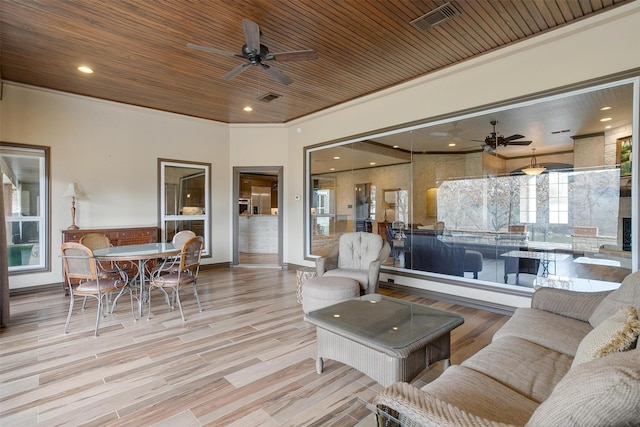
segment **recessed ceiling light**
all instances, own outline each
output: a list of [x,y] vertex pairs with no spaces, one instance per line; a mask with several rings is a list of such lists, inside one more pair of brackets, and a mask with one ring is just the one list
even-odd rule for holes
[[333,159],[335,160],[339,160],[340,158],[340,156],[334,156]]
[[448,145],[449,147],[453,147],[456,146],[456,143],[449,143]]
[[375,165],[377,163],[373,162],[368,163],[371,165]]
[[604,128],[606,129],[610,129],[613,127],[610,125],[608,125]]
[[608,118],[603,118],[599,120],[602,122],[610,121],[613,119],[610,117],[606,117]]
[[90,67],[86,66],[79,66],[77,69],[81,72],[87,74],[92,74],[93,72],[93,71]]
[[603,107],[599,110],[602,111],[610,110],[613,107],[607,106]]
[[394,145],[393,148],[399,148],[399,146],[398,145]]
[[332,171],[335,171],[335,168],[331,168],[328,170]]
[[242,111],[249,112],[253,111],[253,108],[250,106],[246,106],[242,109],[244,110]]

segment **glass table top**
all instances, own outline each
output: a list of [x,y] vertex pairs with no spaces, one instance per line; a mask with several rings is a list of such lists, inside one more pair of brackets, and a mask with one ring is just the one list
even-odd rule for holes
[[440,336],[444,331],[449,331],[464,322],[463,318],[456,314],[432,308],[422,304],[413,303],[377,294],[371,294],[343,302],[308,313],[305,317],[307,321],[317,326],[336,331],[340,331],[378,345],[394,349],[402,349],[421,340],[428,340],[432,337]]
[[94,256],[107,258],[108,257],[143,257],[147,256],[151,257],[156,256],[162,256],[180,253],[180,248],[176,248],[172,243],[149,243],[147,244],[139,244],[133,245],[115,246],[94,250]]

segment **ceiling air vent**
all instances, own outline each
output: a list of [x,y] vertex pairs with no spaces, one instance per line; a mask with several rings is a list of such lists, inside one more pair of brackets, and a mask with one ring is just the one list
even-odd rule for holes
[[258,97],[258,101],[266,103],[269,103],[281,97],[283,95],[279,95],[274,93],[268,93],[263,96],[259,98]]
[[432,27],[440,24],[448,20],[461,13],[450,1],[441,6],[410,22],[410,24],[420,31],[427,31]]

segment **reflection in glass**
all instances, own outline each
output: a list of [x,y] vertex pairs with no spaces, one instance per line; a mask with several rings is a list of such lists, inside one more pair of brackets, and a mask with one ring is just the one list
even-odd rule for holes
[[[637,87],[628,80],[520,104],[414,126],[409,130],[360,137],[343,145],[335,144],[306,150],[308,181],[307,197],[309,220],[307,255],[324,255],[334,246],[342,233],[361,230],[365,196],[359,190],[378,189],[377,194],[370,190],[372,232],[380,234],[393,248],[386,267],[410,269],[530,288],[545,275],[559,275],[592,280],[619,282],[631,271],[632,261],[630,240],[632,195],[630,169],[626,163],[621,175],[620,158],[631,163],[634,150],[626,149],[629,154],[620,155],[621,140],[633,142],[629,135],[633,127],[632,100]],[[523,134],[532,144],[486,147],[487,124],[494,121],[498,135]],[[596,118],[602,105],[614,106],[617,113],[611,128],[605,130]],[[530,165],[531,148],[536,148],[537,161],[546,167],[546,172],[536,176],[523,175],[522,169]]]
[[160,160],[160,171],[159,184],[162,189],[160,202],[161,232],[161,241],[170,242],[175,234],[184,230],[190,230],[199,236],[203,236],[205,240],[203,255],[208,255],[209,247],[209,178],[210,168],[209,164],[192,163],[164,160]]

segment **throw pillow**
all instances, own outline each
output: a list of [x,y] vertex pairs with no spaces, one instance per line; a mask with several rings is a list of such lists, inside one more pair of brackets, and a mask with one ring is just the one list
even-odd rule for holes
[[610,293],[595,309],[589,318],[589,322],[594,329],[603,321],[615,313],[617,309],[623,306],[633,305],[640,310],[640,270],[627,276],[623,281],[620,287],[616,290]]
[[572,367],[565,376],[556,386],[551,394],[536,410],[528,422],[526,427],[592,427],[615,426],[640,426],[640,354],[640,348],[609,355]]
[[614,315],[606,319],[584,337],[577,349],[572,366],[573,366],[616,352],[627,350],[633,346],[637,339],[640,332],[640,322],[636,308],[632,306],[620,307]]

